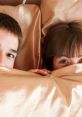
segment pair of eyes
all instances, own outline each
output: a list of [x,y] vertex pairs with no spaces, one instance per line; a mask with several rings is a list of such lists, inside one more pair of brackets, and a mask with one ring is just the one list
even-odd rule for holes
[[[64,65],[69,65],[73,64],[73,57],[72,59],[67,57],[58,57],[60,58],[56,58],[56,62],[59,64]],[[76,59],[77,62],[75,63],[82,63],[82,56],[78,58],[76,58],[77,60]],[[75,59],[75,58],[74,57],[74,59]]]

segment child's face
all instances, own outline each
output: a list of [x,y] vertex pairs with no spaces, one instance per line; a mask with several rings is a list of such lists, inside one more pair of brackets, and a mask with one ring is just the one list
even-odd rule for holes
[[69,48],[65,48],[61,53],[63,54],[58,55],[58,56],[53,58],[53,69],[60,69],[60,68],[68,66],[74,64],[82,64],[82,44],[80,41],[78,42],[73,45],[71,45],[73,46]]
[[61,56],[53,59],[53,67],[54,69],[58,69],[63,67],[68,66],[70,65],[79,63],[82,64],[82,55],[73,57],[70,58],[65,56]]
[[13,68],[15,59],[17,54],[18,44],[19,44],[18,39],[19,38],[10,32],[4,29],[0,29],[0,66],[2,66],[8,68]]

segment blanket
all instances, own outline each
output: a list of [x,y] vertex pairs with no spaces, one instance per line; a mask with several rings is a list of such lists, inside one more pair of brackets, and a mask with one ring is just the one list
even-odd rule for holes
[[47,76],[43,76],[29,72],[18,70],[15,69],[11,70],[0,69],[0,117],[81,117],[82,115],[82,67],[79,63],[78,65],[72,65],[68,67],[63,68],[52,72],[52,74]]

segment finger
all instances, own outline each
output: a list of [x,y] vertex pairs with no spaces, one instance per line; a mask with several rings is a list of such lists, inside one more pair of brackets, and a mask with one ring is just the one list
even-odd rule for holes
[[44,76],[49,74],[48,71],[44,70],[38,70],[35,72],[41,75],[45,75]]

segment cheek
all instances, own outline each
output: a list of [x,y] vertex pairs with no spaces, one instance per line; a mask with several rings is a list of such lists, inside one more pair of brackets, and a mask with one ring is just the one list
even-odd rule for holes
[[6,65],[5,66],[10,69],[12,69],[14,66],[14,61],[16,60],[6,60]]
[[0,50],[0,64],[2,62],[3,58],[3,53],[1,49]]
[[54,69],[58,69],[62,67],[61,65],[58,61],[54,60],[53,61],[53,67]]

